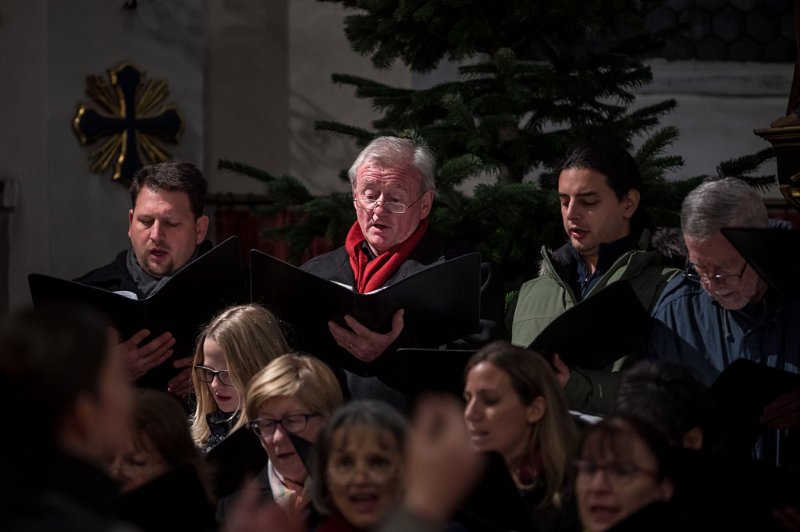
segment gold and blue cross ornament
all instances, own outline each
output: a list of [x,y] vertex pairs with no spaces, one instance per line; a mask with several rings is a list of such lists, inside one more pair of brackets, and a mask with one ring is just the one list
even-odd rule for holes
[[98,109],[93,109],[81,103],[71,124],[82,146],[98,144],[89,154],[91,172],[103,173],[113,166],[113,180],[128,184],[136,170],[145,165],[169,160],[171,156],[158,141],[177,144],[184,126],[182,117],[174,105],[164,103],[170,92],[165,80],[145,79],[146,73],[132,65],[123,63],[107,71],[108,79],[101,76],[87,76],[86,94]]

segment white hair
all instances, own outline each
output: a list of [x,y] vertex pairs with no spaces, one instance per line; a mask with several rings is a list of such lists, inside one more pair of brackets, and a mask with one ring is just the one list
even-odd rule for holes
[[366,163],[373,163],[382,168],[404,168],[412,165],[418,172],[420,176],[421,193],[430,190],[435,190],[435,167],[436,163],[434,155],[427,146],[415,144],[412,140],[388,136],[382,136],[374,139],[360,152],[355,161],[348,171],[348,176],[352,187],[355,188],[358,169]]

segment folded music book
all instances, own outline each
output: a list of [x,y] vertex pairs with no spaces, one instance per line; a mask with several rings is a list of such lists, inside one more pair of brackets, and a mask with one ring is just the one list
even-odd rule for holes
[[259,439],[248,426],[243,426],[230,434],[207,453],[206,458],[212,467],[214,482],[214,491],[217,498],[221,499],[242,489],[247,481],[257,476],[266,465],[268,460],[268,456]]
[[722,228],[721,232],[766,283],[785,297],[793,299],[800,299],[800,283],[797,276],[797,265],[800,260],[800,230],[777,228]]
[[749,457],[756,443],[763,433],[765,428],[759,421],[766,406],[783,395],[793,390],[800,389],[800,375],[745,359],[737,359],[721,372],[710,388],[714,406],[713,432],[718,450],[729,455],[744,457]]
[[528,347],[551,360],[553,354],[557,353],[563,362],[569,366],[592,370],[598,370],[608,367],[621,357],[632,353],[644,347],[648,341],[651,325],[651,318],[628,281],[621,280],[611,284],[565,311],[549,324],[533,341]]
[[301,460],[308,475],[311,476],[314,468],[313,462],[315,458],[314,443],[296,434],[288,434],[294,448]]
[[128,296],[72,281],[40,274],[29,274],[28,279],[31,297],[34,307],[56,302],[81,303],[94,307],[106,314],[119,330],[121,338],[126,339],[146,327],[150,332],[150,337],[144,340],[143,344],[165,332],[170,332],[176,340],[172,357],[143,376],[138,382],[142,386],[166,389],[168,381],[179,372],[171,366],[175,359],[192,355],[196,337],[203,325],[212,319],[218,312],[231,305],[244,303],[245,299],[242,267],[239,252],[239,237],[231,237],[185,266],[172,276],[157,292],[142,300],[133,299]]
[[328,328],[328,322],[332,321],[346,327],[344,315],[350,315],[371,330],[381,333],[390,332],[393,314],[400,309],[404,309],[404,337],[412,338],[416,346],[436,347],[478,331],[480,316],[480,253],[471,253],[434,264],[395,283],[367,294],[361,294],[346,286],[320,277],[257,250],[251,250],[251,299],[266,306],[288,325],[295,345],[321,359],[358,374],[371,375],[373,370],[336,344]]

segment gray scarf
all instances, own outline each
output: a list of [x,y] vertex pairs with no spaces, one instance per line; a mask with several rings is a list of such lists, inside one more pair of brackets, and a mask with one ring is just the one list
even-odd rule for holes
[[170,275],[166,275],[160,278],[155,278],[142,269],[136,258],[132,248],[129,248],[126,259],[126,267],[133,279],[142,295],[146,298],[160,290],[164,285],[176,272],[174,272]]

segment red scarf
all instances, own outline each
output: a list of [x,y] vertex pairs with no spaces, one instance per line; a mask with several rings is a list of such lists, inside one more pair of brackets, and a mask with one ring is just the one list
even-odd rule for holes
[[406,240],[382,253],[371,260],[367,252],[363,249],[362,244],[365,238],[357,221],[351,227],[346,238],[345,246],[356,283],[355,287],[358,293],[367,293],[382,287],[408,258],[413,250],[419,242],[427,229],[428,222],[427,218],[422,220],[416,229]]

